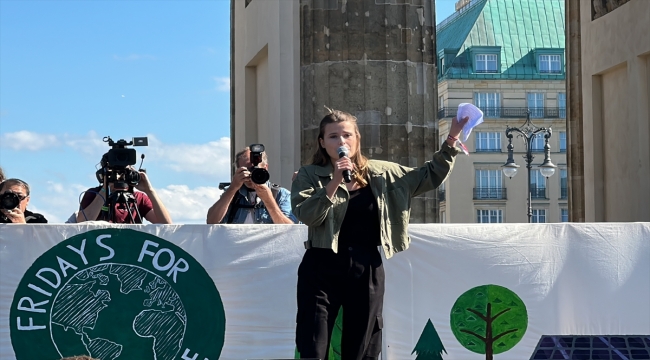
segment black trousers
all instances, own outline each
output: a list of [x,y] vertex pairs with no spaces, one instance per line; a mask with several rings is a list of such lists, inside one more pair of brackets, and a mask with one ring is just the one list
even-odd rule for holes
[[338,255],[330,249],[312,248],[307,250],[299,267],[298,273],[297,300],[298,307],[296,333],[296,346],[302,358],[312,358],[327,359],[329,346],[335,321],[341,306],[343,307],[343,318],[341,348],[341,358],[345,360],[354,360],[377,359],[380,353],[383,323],[382,317],[385,277],[381,256],[377,247],[353,247],[340,248]]

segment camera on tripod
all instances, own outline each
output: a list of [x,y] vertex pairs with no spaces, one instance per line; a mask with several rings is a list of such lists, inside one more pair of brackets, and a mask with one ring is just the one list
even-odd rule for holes
[[251,144],[249,148],[250,148],[250,162],[254,165],[248,169],[251,173],[250,177],[253,182],[257,184],[265,184],[269,180],[270,176],[269,172],[264,168],[258,165],[263,161],[263,157],[262,153],[266,150],[263,144]]
[[138,171],[129,167],[137,163],[137,154],[135,149],[127,148],[127,146],[148,146],[148,141],[147,137],[135,137],[129,142],[123,139],[114,142],[109,135],[102,140],[112,147],[108,152],[103,155],[101,161],[101,168],[96,173],[97,180],[102,184],[106,178],[106,184],[113,183],[116,188],[125,188],[129,185],[134,186],[140,182],[140,175]]

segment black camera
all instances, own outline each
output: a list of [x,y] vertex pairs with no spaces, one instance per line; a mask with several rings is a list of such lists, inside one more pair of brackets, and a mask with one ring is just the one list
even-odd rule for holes
[[251,173],[251,179],[254,183],[259,184],[264,184],[270,179],[270,175],[266,169],[259,166],[263,159],[262,153],[266,150],[263,144],[253,144],[249,146],[250,150],[250,161],[253,165],[249,170]]
[[135,137],[129,142],[123,139],[114,142],[109,135],[102,140],[112,147],[109,151],[102,156],[101,165],[101,169],[96,172],[96,176],[98,181],[103,184],[106,177],[106,183],[112,183],[116,184],[123,183],[134,186],[138,184],[140,180],[140,176],[139,172],[129,167],[136,164],[137,160],[137,154],[135,149],[127,148],[127,146],[148,146],[148,139],[145,137]]
[[8,191],[0,195],[0,209],[2,209],[11,210],[19,206],[21,200],[19,196],[11,191]]

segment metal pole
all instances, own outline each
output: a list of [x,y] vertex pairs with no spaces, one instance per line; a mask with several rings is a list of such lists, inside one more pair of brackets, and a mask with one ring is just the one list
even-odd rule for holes
[[546,140],[544,148],[545,160],[542,166],[549,167],[555,167],[550,160],[550,148],[548,145],[548,140],[551,136],[551,129],[543,127],[540,128],[535,126],[530,119],[530,109],[528,109],[526,121],[521,128],[507,126],[505,133],[509,140],[508,151],[508,160],[504,166],[511,167],[517,167],[514,162],[512,155],[514,148],[512,145],[512,133],[515,132],[519,134],[523,139],[526,147],[525,155],[522,157],[525,159],[528,179],[527,209],[528,223],[532,223],[532,188],[531,179],[532,163],[534,159],[534,155],[532,153],[532,142],[535,136],[543,134]]
[[[527,207],[528,223],[532,223],[532,197],[531,174],[531,168],[532,156],[530,147],[529,145],[527,152],[526,163],[528,178],[528,198]],[[528,140],[529,144],[531,139]]]

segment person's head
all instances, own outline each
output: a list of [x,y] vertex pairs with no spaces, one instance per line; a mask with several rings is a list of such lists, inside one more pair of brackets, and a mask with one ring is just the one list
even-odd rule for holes
[[328,109],[329,113],[320,121],[318,140],[318,148],[314,154],[312,164],[320,165],[322,166],[336,162],[339,158],[338,149],[342,146],[347,147],[349,151],[348,156],[356,166],[356,170],[354,176],[356,181],[366,185],[367,167],[367,158],[361,154],[360,148],[361,142],[361,138],[356,117],[344,111]]
[[[246,147],[240,151],[236,154],[234,159],[233,166],[234,170],[235,170],[241,167],[251,168],[253,165],[251,161],[250,154],[250,147]],[[261,153],[262,157],[261,161],[258,166],[262,168],[268,169],[268,159],[265,151]]]
[[27,183],[19,179],[11,178],[12,179],[7,179],[0,183],[0,196],[10,192],[16,194],[20,200],[18,207],[24,214],[26,209],[29,202],[30,189]]
[[[234,159],[233,166],[234,172],[239,168],[244,167],[250,170],[253,166],[250,155],[251,154],[250,147],[246,147],[240,151],[236,154]],[[259,168],[268,169],[268,159],[265,151],[261,153],[261,161],[258,165]],[[249,178],[244,181],[245,185],[249,188],[253,188],[253,183]]]

